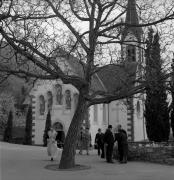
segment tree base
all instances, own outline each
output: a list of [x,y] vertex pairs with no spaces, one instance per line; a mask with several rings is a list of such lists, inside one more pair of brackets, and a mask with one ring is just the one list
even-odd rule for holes
[[59,168],[59,164],[50,164],[52,165],[47,165],[46,164],[45,169],[56,171],[75,171],[82,170],[86,170],[91,168],[91,166],[77,164],[77,165],[74,166],[76,167],[65,169],[61,169]]

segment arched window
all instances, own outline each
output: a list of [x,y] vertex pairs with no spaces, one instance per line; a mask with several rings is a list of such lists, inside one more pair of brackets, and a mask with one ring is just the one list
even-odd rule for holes
[[52,92],[50,91],[48,91],[47,94],[48,102],[47,106],[48,110],[52,110],[53,100]]
[[39,98],[39,111],[40,115],[44,115],[45,109],[45,100],[43,95],[40,95]]
[[66,90],[65,93],[65,101],[66,109],[71,109],[71,94],[70,90]]
[[78,93],[76,93],[73,95],[74,99],[74,106],[76,109],[78,102],[78,95],[79,97]]
[[98,105],[96,103],[94,106],[94,122],[97,123],[98,121]]
[[137,102],[137,117],[140,118],[141,114],[140,102],[138,100]]
[[55,130],[58,131],[63,131],[63,125],[59,122],[57,122],[53,125]]
[[133,62],[137,61],[136,60],[136,47],[132,45],[128,45],[127,48],[127,55],[128,61]]
[[56,91],[56,104],[61,105],[62,105],[62,86],[58,84],[57,83],[55,87]]

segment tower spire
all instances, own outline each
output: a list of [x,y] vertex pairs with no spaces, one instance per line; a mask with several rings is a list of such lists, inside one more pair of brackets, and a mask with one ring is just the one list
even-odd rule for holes
[[[126,15],[125,23],[131,25],[137,25],[139,24],[139,20],[136,8],[136,0],[128,0],[127,6],[127,10]],[[126,26],[123,33],[123,40],[129,31],[130,32],[134,34],[139,41],[141,38],[142,33],[142,29],[141,27],[137,27],[133,26],[134,27],[128,26]]]
[[139,24],[138,15],[137,16],[136,5],[136,0],[128,0],[127,9],[126,18],[125,23],[131,24],[134,25]]

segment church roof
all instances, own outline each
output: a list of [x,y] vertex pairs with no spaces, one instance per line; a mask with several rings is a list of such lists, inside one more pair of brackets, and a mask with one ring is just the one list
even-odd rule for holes
[[64,60],[66,60],[71,67],[73,71],[74,69],[75,71],[74,73],[81,77],[84,77],[84,72],[83,68],[85,68],[85,64],[81,62],[80,61],[79,59],[65,51],[63,48],[58,47],[54,52],[53,56],[52,54],[53,58],[61,57],[59,58],[64,58]]
[[[57,48],[56,52],[57,53],[53,55],[56,57],[56,55],[60,57],[63,57],[68,63],[71,67],[71,69],[73,72],[74,73],[80,77],[84,77],[84,70],[86,67],[85,63],[84,63],[77,58],[72,55],[71,55],[61,48]],[[92,91],[103,90],[103,91],[105,90],[101,81],[98,77],[97,74],[94,74],[92,77],[91,85],[91,89]]]
[[[136,4],[136,0],[128,0],[127,9],[125,23],[128,24],[133,25],[137,25],[139,24],[138,13],[137,15]],[[137,27],[125,26],[125,30],[124,28],[122,39],[125,40],[123,39],[127,36],[128,32],[130,32],[134,34],[139,41],[141,39],[142,29],[141,27]]]
[[105,87],[107,92],[115,92],[119,90],[128,90],[131,86],[132,88],[133,83],[135,79],[135,75],[137,67],[137,63],[135,62],[131,62],[133,63],[129,63],[121,65],[112,64],[108,65],[103,68],[97,73],[98,75]]
[[[113,64],[107,65],[103,67],[92,76],[91,87],[91,91],[99,91],[97,90],[108,92],[113,92],[118,90],[130,88],[131,84],[132,86],[132,81],[134,81],[135,77],[136,67],[137,69],[137,64],[136,62],[128,63],[127,61],[127,63],[120,65]],[[85,68],[85,63],[83,64],[75,57],[71,55],[67,54],[67,52],[61,49],[60,49],[56,52],[58,52],[59,56],[61,56],[65,58],[65,59],[71,67],[73,72],[74,69],[75,71],[80,77],[84,77],[84,72],[83,68]]]

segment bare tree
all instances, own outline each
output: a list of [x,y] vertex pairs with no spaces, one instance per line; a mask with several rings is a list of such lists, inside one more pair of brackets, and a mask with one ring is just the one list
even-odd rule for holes
[[[111,93],[104,90],[91,91],[92,80],[96,73],[108,69],[110,62],[117,61],[117,53],[120,47],[115,44],[126,44],[131,42],[123,41],[122,36],[125,27],[129,28],[133,27],[140,28],[145,28],[149,26],[160,24],[166,21],[170,22],[174,17],[174,6],[171,0],[162,1],[152,0],[147,1],[143,0],[139,0],[137,6],[141,19],[141,23],[132,24],[126,23],[123,20],[127,11],[127,1],[119,0],[43,0],[32,1],[28,0],[18,1],[9,0],[8,3],[2,2],[0,13],[0,21],[1,47],[5,49],[7,44],[13,48],[15,53],[6,55],[3,56],[0,66],[0,71],[8,75],[13,74],[26,79],[29,77],[39,79],[55,80],[60,78],[65,84],[70,83],[78,89],[79,93],[79,99],[76,110],[66,137],[64,148],[59,167],[62,168],[70,168],[75,166],[75,153],[76,141],[84,116],[85,110],[92,105],[102,103],[108,103],[112,101],[128,97],[143,91],[145,85],[140,83],[135,83],[135,79],[129,78],[129,85],[122,88],[114,89]],[[68,59],[72,61],[76,60],[79,65],[80,73],[74,73],[70,71],[62,71],[62,59]],[[127,71],[125,65],[121,66]]]

